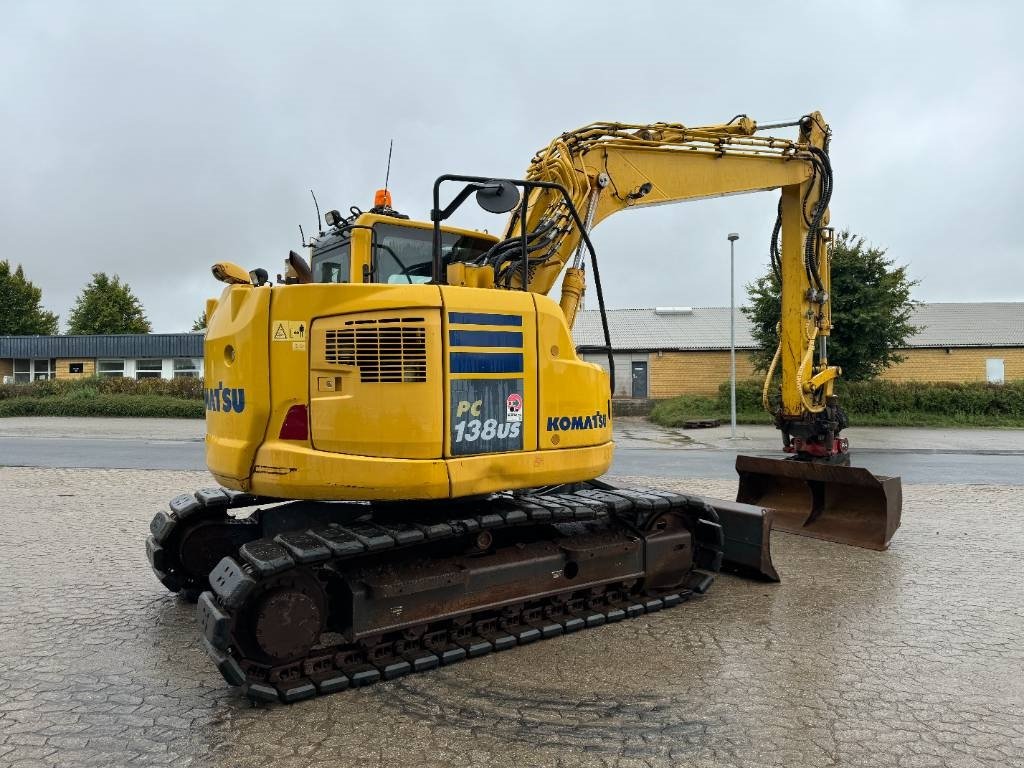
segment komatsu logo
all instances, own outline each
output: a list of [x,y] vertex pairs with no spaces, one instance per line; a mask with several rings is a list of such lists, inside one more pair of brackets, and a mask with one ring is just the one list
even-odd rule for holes
[[565,431],[578,430],[601,429],[606,428],[607,424],[607,415],[600,412],[595,412],[594,414],[583,416],[552,416],[547,418],[547,431]]
[[228,388],[223,386],[223,382],[218,382],[218,387],[205,389],[205,406],[207,411],[243,413],[245,406],[245,388]]

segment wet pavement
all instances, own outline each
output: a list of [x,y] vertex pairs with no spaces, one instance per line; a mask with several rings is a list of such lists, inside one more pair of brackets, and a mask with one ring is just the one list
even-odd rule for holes
[[[205,465],[203,420],[27,417],[0,419],[0,466],[204,470]],[[901,476],[906,483],[959,484],[1014,484],[1024,479],[1024,429],[958,429],[853,427],[847,431],[852,447],[853,464],[881,474]],[[781,457],[778,432],[771,426],[740,426],[737,440],[729,440],[729,426],[700,430],[664,429],[635,416],[615,419],[616,452],[613,473],[664,477],[733,479],[736,453]]]
[[[888,552],[880,553],[776,533],[772,542],[783,583],[773,586],[721,576],[707,596],[680,607],[345,694],[284,706],[254,707],[226,686],[198,646],[193,607],[166,593],[149,572],[142,546],[150,516],[173,494],[210,483],[203,472],[68,469],[0,468],[0,766],[157,765],[200,766],[718,766],[1024,766],[1024,486],[912,485],[905,487],[904,523]],[[665,479],[659,485],[728,497],[735,489],[730,481]]]

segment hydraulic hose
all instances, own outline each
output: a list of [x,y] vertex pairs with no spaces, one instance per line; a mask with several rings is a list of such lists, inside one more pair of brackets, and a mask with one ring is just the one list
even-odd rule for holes
[[780,195],[778,206],[776,220],[772,232],[770,243],[770,259],[771,267],[780,284],[782,280],[779,251],[779,237],[782,225],[782,200]]
[[804,407],[808,412],[815,413],[819,413],[824,411],[826,407],[824,404],[817,405],[808,400],[804,391],[803,372],[805,368],[809,368],[812,363],[815,343],[817,336],[817,330],[815,327],[812,333],[809,334],[808,346],[806,351],[796,372],[796,386],[800,395],[801,401]]
[[769,393],[772,380],[777,366],[781,356],[782,346],[781,338],[767,372],[762,391],[762,403],[764,410],[769,413],[773,413],[769,400]]

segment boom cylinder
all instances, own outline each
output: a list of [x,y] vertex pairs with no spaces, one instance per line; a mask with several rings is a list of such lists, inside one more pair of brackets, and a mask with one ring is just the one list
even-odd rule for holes
[[571,267],[566,269],[562,282],[561,290],[560,305],[568,327],[572,330],[585,288],[585,273],[583,269]]

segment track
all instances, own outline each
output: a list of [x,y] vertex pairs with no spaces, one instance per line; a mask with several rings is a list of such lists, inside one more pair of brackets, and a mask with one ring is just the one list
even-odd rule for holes
[[[416,524],[397,520],[397,507],[297,501],[257,511],[240,521],[227,512],[261,502],[250,496],[216,489],[176,497],[169,512],[155,517],[146,549],[158,577],[168,588],[193,593],[200,586],[202,569],[218,548],[238,554],[221,560],[208,576],[213,590],[201,594],[198,611],[205,648],[229,684],[244,685],[251,699],[289,702],[394,678],[672,606],[706,591],[723,561],[723,536],[715,510],[704,500],[661,490],[588,489],[571,492],[498,496],[459,505],[447,504],[447,513],[419,511]],[[198,541],[217,541],[216,546],[197,546]]]

